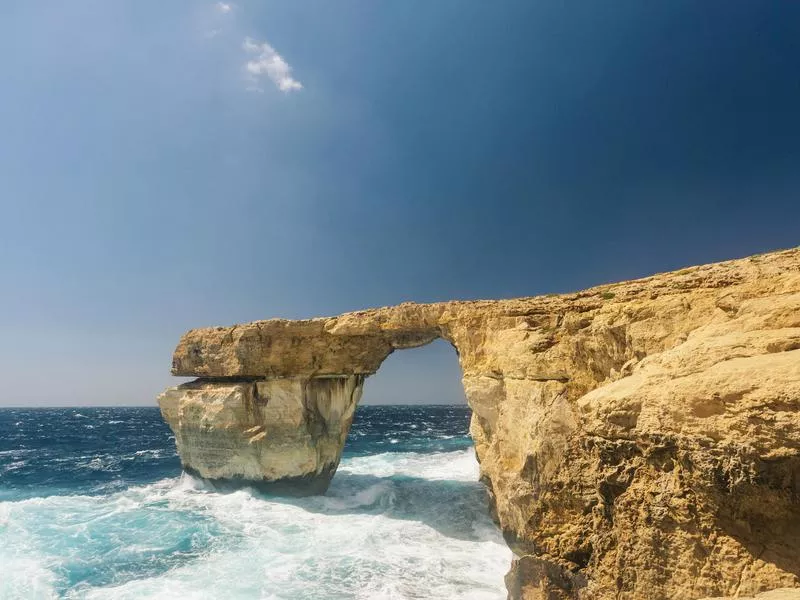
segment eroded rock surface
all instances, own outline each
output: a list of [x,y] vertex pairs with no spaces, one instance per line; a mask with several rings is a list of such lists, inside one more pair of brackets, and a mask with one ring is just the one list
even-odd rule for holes
[[703,600],[800,600],[800,589],[796,588],[780,588],[768,592],[760,593],[753,597],[747,596],[748,597],[740,596],[735,599],[731,597],[717,598],[708,598]]
[[[200,377],[196,382],[168,390],[160,399],[163,415],[173,428],[184,465],[208,478],[271,481],[317,481],[316,491],[323,489],[338,460],[364,376],[374,373],[390,352],[444,338],[458,350],[466,395],[473,412],[471,434],[499,524],[518,557],[506,579],[511,598],[655,600],[754,595],[768,590],[800,587],[800,250],[795,249],[668,273],[571,294],[511,300],[402,305],[304,321],[271,320],[230,327],[192,330],[184,336],[174,354],[173,374]],[[331,403],[306,390],[322,381],[336,381],[352,392],[330,393]]]
[[279,378],[252,381],[198,380],[167,390],[158,397],[162,414],[175,433],[176,445],[185,469],[207,479],[222,483],[245,483],[262,487],[265,491],[302,495],[324,493],[337,467],[363,385],[363,375],[353,375],[345,377]]

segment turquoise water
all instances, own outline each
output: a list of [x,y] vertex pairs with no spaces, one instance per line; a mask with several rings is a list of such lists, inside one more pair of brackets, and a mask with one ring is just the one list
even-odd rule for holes
[[467,432],[468,410],[460,407],[359,407],[340,468],[326,496],[298,499],[270,497],[246,490],[220,494],[203,482],[181,473],[171,434],[155,408],[0,410],[0,599],[33,598],[168,598],[373,599],[432,598],[505,599],[503,580],[511,555],[488,516],[485,491],[477,481],[478,468]]

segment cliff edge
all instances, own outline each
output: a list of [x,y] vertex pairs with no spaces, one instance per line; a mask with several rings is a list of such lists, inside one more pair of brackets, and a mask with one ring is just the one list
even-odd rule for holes
[[393,350],[423,345],[442,337],[458,351],[466,395],[473,412],[471,428],[483,480],[490,491],[493,512],[517,557],[506,579],[511,598],[652,600],[754,595],[778,588],[800,588],[800,248],[672,272],[569,294],[510,300],[401,305],[309,320],[269,320],[240,325],[192,330],[183,336],[174,354],[172,373],[199,379],[166,391],[159,398],[162,413],[174,432],[184,467],[202,476],[221,481],[245,481],[296,493],[323,493],[336,468],[364,381]]

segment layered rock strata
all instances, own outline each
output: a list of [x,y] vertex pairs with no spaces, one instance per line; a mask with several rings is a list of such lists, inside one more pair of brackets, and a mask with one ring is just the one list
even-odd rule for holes
[[337,467],[363,385],[363,375],[337,377],[286,377],[257,380],[199,380],[166,390],[158,399],[162,414],[173,430],[178,451],[185,470],[220,484],[244,483],[258,487],[267,492],[303,495],[324,493]]
[[393,350],[423,345],[441,337],[458,350],[466,395],[473,412],[471,431],[495,516],[517,557],[506,579],[511,598],[654,600],[753,595],[777,588],[800,588],[800,250],[796,249],[673,272],[569,294],[511,300],[409,304],[302,321],[273,320],[189,331],[174,353],[173,374],[200,378],[161,395],[162,414],[173,429],[184,466],[205,477],[291,485],[322,492],[337,463],[363,382]]

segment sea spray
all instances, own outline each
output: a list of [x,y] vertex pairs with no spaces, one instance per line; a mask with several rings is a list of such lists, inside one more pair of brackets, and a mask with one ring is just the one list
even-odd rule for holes
[[[0,583],[0,598],[253,598],[298,599],[505,598],[503,578],[511,556],[488,515],[485,490],[477,481],[478,468],[466,431],[468,411],[459,407],[368,407],[359,409],[345,456],[326,496],[295,499],[270,498],[247,489],[222,494],[205,482],[181,474],[167,429],[152,409],[80,409],[80,417],[67,411],[0,411],[0,434],[8,427],[30,432],[46,431],[48,439],[33,437],[3,440],[0,458],[0,561],[5,567]],[[69,424],[77,421],[95,426],[77,436]],[[22,459],[27,465],[5,474],[1,469]]]

